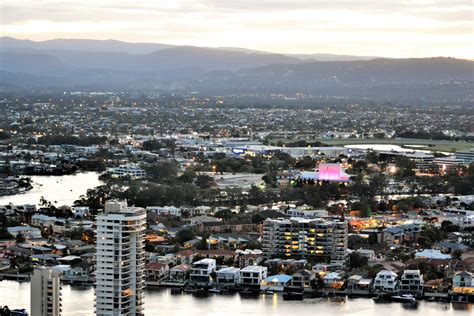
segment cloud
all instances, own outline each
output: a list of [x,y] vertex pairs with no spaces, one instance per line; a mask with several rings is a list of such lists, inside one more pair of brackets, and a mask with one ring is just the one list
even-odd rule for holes
[[166,0],[83,0],[79,1],[37,0],[3,0],[1,6],[0,26],[3,35],[40,40],[56,38],[89,38],[106,39],[111,38],[130,41],[144,41],[207,46],[234,46],[281,52],[307,53],[326,52],[391,56],[395,57],[412,56],[447,55],[472,58],[473,28],[473,8],[471,0],[357,0],[334,0],[330,1],[314,0]]

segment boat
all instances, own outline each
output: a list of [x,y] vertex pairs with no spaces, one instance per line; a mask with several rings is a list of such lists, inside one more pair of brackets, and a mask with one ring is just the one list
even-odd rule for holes
[[416,301],[415,297],[413,295],[409,294],[404,294],[402,295],[395,295],[390,298],[395,302],[408,303],[415,303]]
[[240,295],[245,296],[257,296],[260,292],[259,290],[255,290],[250,288],[245,287],[247,288],[243,288],[239,293]]
[[196,293],[201,289],[190,287],[185,287],[183,291],[186,293]]
[[274,291],[270,289],[265,289],[260,291],[262,292],[260,293],[267,294],[274,294]]
[[172,295],[181,294],[182,292],[182,288],[178,287],[174,287],[176,288],[171,288],[171,293]]
[[297,290],[286,290],[284,291],[282,296],[283,298],[283,300],[303,300],[304,292],[301,288],[301,291]]
[[207,291],[210,293],[214,293],[218,294],[222,292],[220,289],[216,288],[212,288]]
[[377,295],[377,296],[373,298],[374,302],[380,303],[384,303],[389,302],[391,301],[391,297],[385,294],[381,294]]

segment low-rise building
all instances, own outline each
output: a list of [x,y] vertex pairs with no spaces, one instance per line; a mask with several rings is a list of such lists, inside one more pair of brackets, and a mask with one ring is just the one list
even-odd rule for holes
[[474,294],[474,274],[470,273],[466,271],[464,271],[456,273],[453,279],[453,284],[452,289],[453,293],[469,293]]
[[240,275],[240,270],[239,268],[231,267],[226,267],[221,269],[216,272],[216,283],[217,285],[222,287],[233,286],[237,285],[239,283]]
[[206,259],[202,259],[194,263],[193,263],[190,275],[190,282],[200,285],[207,285],[211,283],[212,279],[211,275],[216,269],[216,260],[207,258]]
[[312,282],[315,278],[315,273],[312,271],[305,269],[301,269],[292,275],[291,286],[294,287],[307,289],[311,288],[311,284]]
[[146,177],[146,171],[140,168],[138,165],[134,164],[127,164],[117,167],[113,168],[109,168],[107,169],[107,173],[112,177],[118,178],[121,177],[129,177],[133,179],[141,179]]
[[271,291],[282,292],[286,286],[290,285],[290,284],[292,277],[288,275],[284,274],[280,274],[276,275],[270,276],[266,278],[261,282],[260,289],[263,291]]
[[11,235],[16,237],[19,233],[20,234],[26,239],[38,239],[42,238],[41,232],[39,228],[28,226],[16,226],[14,227],[8,227],[7,230]]
[[374,281],[373,286],[374,291],[379,292],[387,292],[392,293],[396,291],[397,287],[397,274],[391,271],[387,270],[381,270],[376,276]]
[[209,249],[218,249],[223,248],[230,249],[234,249],[243,247],[252,241],[252,238],[247,235],[240,234],[226,233],[218,233],[216,234],[211,234],[207,240],[207,244]]
[[260,283],[267,277],[267,267],[259,266],[248,266],[240,270],[240,285],[244,286],[245,287],[260,287]]
[[169,271],[167,281],[168,283],[180,285],[184,285],[184,283],[188,280],[189,274],[191,270],[191,266],[187,264],[181,264],[169,269]]
[[421,270],[405,270],[400,280],[400,291],[403,293],[415,294],[419,294],[422,293],[424,283],[423,276],[420,271]]
[[330,288],[335,288],[337,289],[341,288],[344,284],[342,277],[339,273],[335,272],[330,272],[323,277],[324,286]]
[[158,282],[165,278],[168,272],[169,268],[168,264],[166,264],[158,262],[153,262],[145,265],[145,278],[147,282],[147,283],[151,283]]
[[238,259],[240,268],[244,268],[248,266],[260,265],[263,260],[263,256],[260,252],[260,254],[252,253],[248,253],[250,254],[245,254],[239,255]]

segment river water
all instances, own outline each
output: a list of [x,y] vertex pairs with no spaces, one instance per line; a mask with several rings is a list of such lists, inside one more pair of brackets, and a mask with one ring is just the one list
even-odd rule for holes
[[[145,315],[188,316],[218,316],[263,315],[282,316],[295,315],[299,316],[312,315],[360,315],[366,316],[415,315],[443,316],[454,315],[473,315],[472,305],[465,304],[456,306],[451,304],[421,301],[416,309],[405,309],[401,303],[380,304],[366,298],[354,299],[348,299],[344,302],[332,302],[325,299],[306,299],[302,301],[284,301],[280,295],[261,295],[255,298],[241,298],[239,294],[229,295],[221,295],[211,294],[207,297],[196,297],[190,294],[171,295],[169,289],[152,289],[145,292]],[[90,287],[85,289],[80,289],[66,285],[62,285],[62,293],[63,315],[94,315],[94,289]],[[30,282],[1,281],[0,286],[0,305],[7,305],[11,308],[24,308],[29,310],[30,298]]]
[[100,185],[104,183],[98,179],[99,174],[96,172],[82,172],[71,175],[55,176],[32,176],[30,177],[33,183],[33,189],[30,190],[23,194],[8,196],[0,196],[0,205],[5,205],[11,203],[15,205],[30,204],[38,204],[42,195],[47,200],[52,202],[56,206],[66,205],[71,206],[75,200],[79,199],[79,196],[86,193],[88,188],[89,189]]

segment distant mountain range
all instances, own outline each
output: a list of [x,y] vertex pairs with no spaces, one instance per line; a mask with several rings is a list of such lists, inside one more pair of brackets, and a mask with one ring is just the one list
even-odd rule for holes
[[390,59],[365,56],[354,56],[323,54],[279,54],[231,47],[213,48],[147,43],[130,43],[112,40],[55,40],[36,42],[0,36],[0,90],[41,88],[84,89],[145,89],[191,91],[214,94],[235,93],[291,93],[301,92],[314,95],[342,97],[400,99],[473,100],[474,61],[446,58]]

